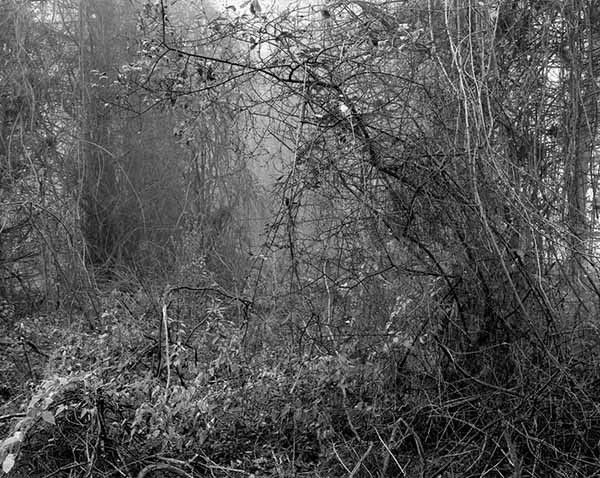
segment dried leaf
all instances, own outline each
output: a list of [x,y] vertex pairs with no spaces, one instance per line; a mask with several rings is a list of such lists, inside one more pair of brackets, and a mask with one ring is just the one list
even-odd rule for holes
[[46,422],[53,425],[56,425],[55,418],[52,412],[48,411],[45,411],[41,413],[41,418]]
[[5,449],[14,444],[22,441],[24,437],[24,433],[22,431],[18,431],[14,433],[14,435],[6,439],[2,442],[0,446],[0,450]]
[[8,474],[14,466],[15,464],[15,455],[11,453],[9,454],[8,454],[4,460],[2,465],[2,469],[4,473]]
[[252,0],[250,4],[250,11],[253,15],[257,16],[261,14],[262,9],[258,1],[259,0]]

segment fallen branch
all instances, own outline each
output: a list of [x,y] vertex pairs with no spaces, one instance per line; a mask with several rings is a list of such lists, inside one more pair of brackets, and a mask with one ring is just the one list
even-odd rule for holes
[[144,478],[150,475],[156,471],[167,471],[178,475],[187,478],[194,478],[193,476],[181,469],[173,465],[165,464],[151,464],[142,469],[137,476],[137,478]]
[[0,422],[5,421],[6,421],[17,418],[23,418],[27,415],[24,413],[15,413],[13,414],[9,414],[1,416],[0,417]]

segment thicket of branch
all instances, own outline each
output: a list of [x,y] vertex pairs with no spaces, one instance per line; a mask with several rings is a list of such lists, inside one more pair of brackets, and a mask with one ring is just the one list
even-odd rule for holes
[[[19,458],[15,469],[30,476],[73,470],[84,476],[113,473],[143,476],[162,471],[184,476],[262,473],[279,476],[309,470],[325,476],[486,476],[594,476],[600,436],[598,375],[597,158],[598,7],[593,2],[339,1],[266,13],[257,1],[219,13],[176,2],[21,2],[0,0],[1,30],[0,248],[0,311],[10,333],[0,350],[11,364],[11,381],[23,376],[36,383],[44,366],[48,377],[22,415],[6,412],[7,422],[19,418],[0,449],[0,459]],[[22,321],[43,306],[69,313]],[[274,182],[269,194],[258,182]]]

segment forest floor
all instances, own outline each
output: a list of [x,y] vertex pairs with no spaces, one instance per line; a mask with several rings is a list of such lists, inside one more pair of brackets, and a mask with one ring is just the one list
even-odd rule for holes
[[84,314],[55,313],[16,318],[2,324],[0,356],[0,462],[8,477],[156,477],[160,476],[267,477],[421,477],[442,478],[491,476],[504,477],[591,477],[600,474],[600,379],[591,354],[589,363],[572,360],[557,365],[546,361],[543,366],[516,366],[512,383],[500,385],[482,372],[475,375],[456,363],[454,376],[441,374],[439,344],[406,345],[360,354],[356,348],[328,353],[322,347],[300,352],[273,335],[268,340],[229,318],[226,307],[204,307],[204,312],[186,320],[169,320],[169,337],[166,341],[159,311],[145,310],[110,296],[100,314],[88,320]]

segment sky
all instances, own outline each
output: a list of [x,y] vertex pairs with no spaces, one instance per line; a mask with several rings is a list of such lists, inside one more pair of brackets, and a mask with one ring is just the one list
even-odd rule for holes
[[290,7],[308,6],[323,3],[323,0],[204,0],[205,3],[216,10],[225,11],[229,7],[234,7],[236,12],[239,14],[248,13],[252,2],[258,2],[262,11],[265,12],[272,12],[276,13]]

